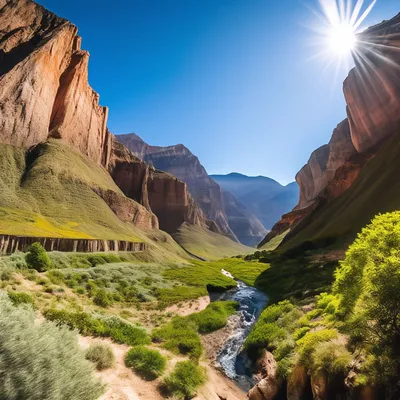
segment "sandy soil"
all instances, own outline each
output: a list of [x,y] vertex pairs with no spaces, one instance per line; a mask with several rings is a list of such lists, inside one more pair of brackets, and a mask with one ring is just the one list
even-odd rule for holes
[[210,302],[210,300],[209,296],[205,296],[197,299],[181,303],[180,302],[180,306],[176,304],[173,305],[167,308],[166,308],[165,312],[170,312],[177,315],[182,316],[186,316],[193,313],[199,312],[205,309]]
[[[146,381],[135,375],[131,369],[124,366],[124,357],[130,346],[117,344],[108,339],[103,339],[79,336],[79,345],[84,349],[88,348],[91,343],[100,342],[106,343],[112,347],[116,360],[115,366],[111,369],[96,373],[107,386],[107,392],[98,400],[162,400],[164,399],[158,390],[158,386],[161,382],[161,378],[153,381]],[[246,394],[230,380],[214,368],[209,365],[209,362],[203,361],[201,363],[207,370],[208,380],[206,384],[200,388],[195,400],[246,400]],[[176,362],[184,360],[186,358],[174,355],[162,349],[159,349],[161,353],[168,357],[169,370],[172,370]]]

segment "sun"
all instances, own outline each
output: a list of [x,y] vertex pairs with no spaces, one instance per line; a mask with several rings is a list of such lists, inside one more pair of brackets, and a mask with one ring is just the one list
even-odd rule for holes
[[330,50],[334,52],[339,55],[344,55],[350,53],[355,49],[357,42],[356,34],[353,28],[350,24],[346,22],[342,22],[336,26],[332,27],[330,33],[329,31],[328,39]]

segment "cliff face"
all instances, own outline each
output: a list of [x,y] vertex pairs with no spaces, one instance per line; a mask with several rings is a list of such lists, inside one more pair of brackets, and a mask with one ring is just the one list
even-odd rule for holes
[[98,105],[99,97],[88,84],[87,75],[88,53],[79,49],[81,40],[77,33],[77,28],[67,21],[54,15],[32,1],[28,0],[3,1],[0,16],[1,35],[0,44],[0,139],[2,143],[18,146],[28,147],[43,141],[50,137],[62,138],[97,163],[104,163],[107,157],[108,139],[106,132],[107,109]]
[[126,146],[136,155],[145,161],[153,165],[158,169],[170,173],[186,183],[191,194],[201,209],[208,220],[214,221],[218,231],[237,241],[239,239],[242,243],[249,244],[248,239],[250,230],[250,236],[260,237],[264,232],[261,224],[256,217],[252,216],[252,220],[245,215],[245,210],[242,210],[242,217],[246,219],[245,226],[239,224],[231,225],[221,189],[219,185],[212,179],[208,175],[205,169],[201,164],[198,158],[194,155],[184,145],[178,145],[165,147],[151,146],[144,142],[141,138],[134,134],[128,134],[126,135],[118,135],[118,140]]
[[197,206],[187,190],[186,184],[172,175],[158,170],[142,161],[131,153],[125,146],[118,142],[115,137],[111,135],[111,153],[108,165],[108,170],[116,183],[126,195],[153,212],[157,215],[159,222],[160,228],[170,233],[175,233],[181,225],[185,222],[205,228],[208,228],[206,221],[202,212]]
[[98,104],[100,96],[88,85],[88,53],[80,49],[81,39],[77,34],[77,28],[69,22],[56,16],[30,0],[0,0],[0,143],[26,149],[49,140],[61,139],[73,148],[110,172],[124,195],[117,188],[110,190],[92,184],[92,191],[106,203],[109,208],[121,221],[131,223],[142,229],[159,228],[174,233],[185,222],[207,228],[207,224],[203,215],[188,192],[186,184],[169,174],[158,171],[136,158],[125,148],[117,143],[106,127],[108,110]]
[[319,213],[330,203],[341,196],[352,186],[368,163],[379,151],[384,143],[400,131],[400,14],[392,19],[370,28],[361,34],[357,50],[354,54],[355,66],[350,72],[344,83],[343,89],[347,105],[347,118],[339,124],[334,131],[330,142],[313,152],[308,162],[299,172],[296,177],[300,190],[300,200],[293,212],[286,215],[274,227],[263,243],[290,228],[291,232],[286,239],[294,236],[305,227],[306,223],[312,220],[317,209]]

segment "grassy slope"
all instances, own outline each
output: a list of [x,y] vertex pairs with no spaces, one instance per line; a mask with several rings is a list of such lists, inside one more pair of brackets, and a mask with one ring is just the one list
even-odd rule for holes
[[316,212],[307,226],[285,244],[282,248],[286,249],[300,244],[305,241],[334,237],[339,238],[341,243],[351,241],[363,226],[367,225],[376,214],[400,209],[400,182],[399,178],[400,164],[400,135],[396,135],[383,145],[376,156],[366,164],[359,176],[350,189],[326,206]]
[[189,252],[205,260],[215,260],[240,254],[247,254],[254,251],[254,249],[235,242],[224,236],[193,226],[184,223],[180,228],[177,234],[174,235],[175,240],[185,249]]
[[97,238],[138,240],[136,229],[129,224],[121,222],[102,199],[91,188],[98,188],[110,190],[123,195],[106,171],[59,140],[52,140],[48,143],[40,145],[40,152],[31,165],[26,165],[25,150],[6,145],[0,145],[0,233],[6,233],[19,235],[86,238]]

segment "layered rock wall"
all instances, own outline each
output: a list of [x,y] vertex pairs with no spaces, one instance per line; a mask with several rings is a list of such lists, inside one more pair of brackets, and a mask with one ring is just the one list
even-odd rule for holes
[[38,242],[48,251],[79,252],[93,252],[126,251],[131,252],[144,251],[146,247],[146,244],[142,242],[133,242],[113,240],[106,240],[62,238],[34,237],[25,237],[5,235],[0,235],[0,255],[8,255],[18,251],[26,251],[33,243]]
[[99,96],[88,84],[87,73],[88,53],[79,49],[81,40],[77,33],[77,28],[67,21],[54,15],[30,0],[3,1],[0,14],[0,142],[17,146],[29,147],[45,140],[51,136],[63,139],[99,164],[107,161],[108,139],[106,132],[107,109],[98,105]]
[[160,229],[164,230],[170,233],[175,233],[181,225],[185,222],[207,228],[209,228],[202,212],[197,206],[188,191],[186,184],[172,175],[162,171],[157,170],[153,167],[147,164],[131,153],[124,145],[120,144],[114,136],[111,137],[112,148],[109,162],[107,168],[116,183],[125,194],[156,214],[158,218]]

